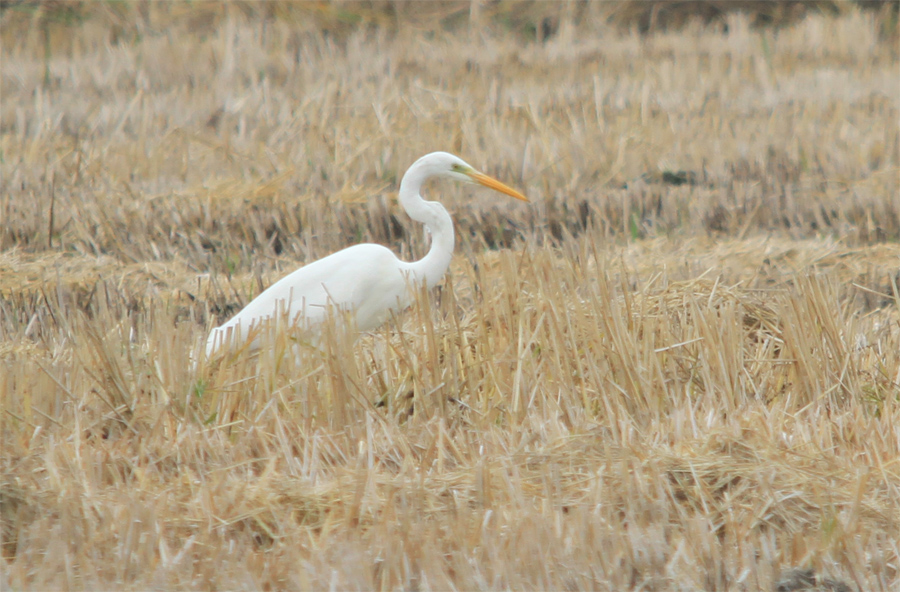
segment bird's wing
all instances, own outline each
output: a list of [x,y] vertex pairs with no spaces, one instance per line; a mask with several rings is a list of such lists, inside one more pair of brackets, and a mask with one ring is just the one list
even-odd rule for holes
[[323,321],[332,307],[356,312],[358,329],[367,330],[382,322],[393,308],[408,301],[405,278],[401,270],[401,263],[389,249],[380,245],[360,244],[340,251],[302,267],[284,277],[256,297],[243,309],[211,334],[207,344],[208,353],[215,349],[217,339],[221,340],[229,328],[237,332],[233,339],[240,341],[249,330],[267,320],[283,315],[293,324],[313,326]]

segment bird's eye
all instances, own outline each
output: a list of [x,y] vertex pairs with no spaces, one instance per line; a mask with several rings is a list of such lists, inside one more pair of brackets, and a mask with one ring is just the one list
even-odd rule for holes
[[451,166],[451,170],[454,172],[461,172],[462,168],[459,164],[454,164]]

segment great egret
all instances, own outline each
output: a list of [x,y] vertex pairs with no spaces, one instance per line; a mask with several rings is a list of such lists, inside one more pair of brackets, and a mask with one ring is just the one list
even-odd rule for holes
[[399,259],[386,247],[376,244],[361,244],[349,247],[300,268],[280,280],[261,293],[231,319],[210,333],[205,351],[209,357],[225,343],[243,347],[252,336],[250,351],[258,349],[260,340],[255,329],[270,321],[286,318],[292,328],[313,329],[327,317],[329,307],[355,314],[357,328],[362,331],[376,327],[388,318],[392,312],[406,308],[412,302],[413,290],[422,285],[431,288],[443,277],[449,265],[454,247],[454,234],[452,218],[440,203],[424,200],[419,193],[422,183],[433,176],[477,183],[521,200],[528,201],[524,195],[497,180],[478,171],[456,156],[443,152],[435,152],[419,158],[407,171],[400,182],[399,201],[411,218],[424,224],[431,234],[431,247],[426,256],[418,261],[406,262]]

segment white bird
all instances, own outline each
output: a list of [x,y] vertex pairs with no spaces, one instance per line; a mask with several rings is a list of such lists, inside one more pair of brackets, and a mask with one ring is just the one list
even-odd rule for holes
[[430,232],[432,242],[426,257],[414,262],[406,262],[399,259],[386,247],[376,244],[361,244],[349,247],[300,268],[280,280],[261,293],[231,319],[211,332],[207,341],[206,352],[209,357],[226,344],[236,347],[245,346],[250,338],[249,351],[257,350],[260,345],[259,328],[272,321],[286,319],[292,329],[313,329],[327,318],[329,307],[353,313],[358,331],[365,331],[376,327],[389,318],[392,312],[404,309],[412,302],[414,292],[421,284],[431,289],[443,277],[450,263],[454,246],[453,219],[440,203],[424,200],[419,193],[423,183],[431,177],[441,177],[480,184],[521,200],[528,201],[524,195],[497,180],[478,171],[456,156],[443,152],[435,152],[419,158],[407,171],[400,183],[399,201],[412,220],[423,223]]

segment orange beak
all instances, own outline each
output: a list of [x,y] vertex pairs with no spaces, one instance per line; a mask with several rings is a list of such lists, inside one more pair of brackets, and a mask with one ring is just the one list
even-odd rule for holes
[[474,181],[482,185],[515,198],[524,201],[530,201],[523,194],[499,181],[482,173],[475,171],[468,173]]

